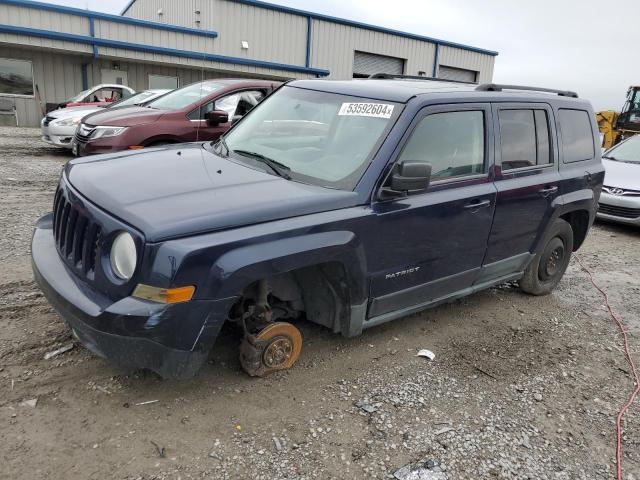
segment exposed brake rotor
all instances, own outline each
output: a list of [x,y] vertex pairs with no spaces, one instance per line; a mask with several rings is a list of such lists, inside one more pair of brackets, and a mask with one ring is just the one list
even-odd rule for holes
[[268,325],[256,334],[245,336],[240,347],[240,359],[243,369],[251,376],[263,377],[279,370],[284,370],[293,366],[300,356],[302,345],[302,336],[299,330],[291,323],[283,322],[276,322]]

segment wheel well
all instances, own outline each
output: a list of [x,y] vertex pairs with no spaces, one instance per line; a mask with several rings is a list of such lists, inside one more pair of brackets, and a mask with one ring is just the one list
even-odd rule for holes
[[573,231],[573,237],[574,241],[573,246],[573,251],[577,251],[585,240],[589,226],[590,219],[589,212],[585,210],[576,210],[559,216],[570,224]]
[[338,262],[328,262],[316,265],[300,268],[255,281],[244,288],[240,299],[232,308],[229,317],[235,319],[240,317],[248,304],[257,303],[260,289],[260,284],[266,281],[267,297],[272,311],[282,318],[289,318],[304,315],[308,321],[328,327],[337,333],[343,331],[349,319],[350,309],[350,302],[347,273],[343,265]]
[[161,138],[155,138],[148,142],[150,143],[145,144],[146,147],[161,146],[159,145],[171,144],[180,143],[180,142],[172,138],[165,138],[159,137]]

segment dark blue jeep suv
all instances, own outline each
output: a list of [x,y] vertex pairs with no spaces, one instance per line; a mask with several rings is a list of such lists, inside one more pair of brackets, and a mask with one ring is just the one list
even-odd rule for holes
[[471,85],[402,78],[383,78],[352,81],[295,80],[281,87],[241,120],[217,143],[193,143],[73,160],[65,167],[54,199],[53,212],[37,221],[31,253],[35,276],[46,296],[82,343],[95,353],[121,363],[152,369],[165,377],[185,377],[198,372],[225,321],[236,322],[244,332],[240,347],[241,364],[249,374],[260,376],[292,366],[301,354],[302,338],[294,323],[301,320],[313,321],[347,337],[360,334],[362,330],[503,282],[518,280],[523,291],[535,295],[547,294],[559,283],[573,252],[581,246],[593,221],[604,175],[598,145],[598,131],[591,105],[571,92],[498,85]]

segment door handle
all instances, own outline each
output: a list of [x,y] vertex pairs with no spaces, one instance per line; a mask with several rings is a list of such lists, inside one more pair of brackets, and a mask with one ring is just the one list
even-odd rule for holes
[[554,187],[547,187],[542,189],[538,191],[542,196],[546,198],[547,197],[557,192],[558,191],[558,187],[556,186],[552,186]]
[[491,201],[487,199],[480,201],[472,201],[474,202],[468,204],[463,207],[464,209],[477,210],[481,208],[485,208],[490,206],[491,205]]

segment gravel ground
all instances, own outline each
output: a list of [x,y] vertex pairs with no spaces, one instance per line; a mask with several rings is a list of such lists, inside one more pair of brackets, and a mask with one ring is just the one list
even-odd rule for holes
[[[196,378],[183,382],[162,381],[152,373],[117,368],[79,346],[46,361],[43,354],[73,342],[68,332],[34,285],[30,268],[29,243],[33,221],[49,210],[60,169],[69,156],[40,142],[36,129],[0,128],[0,220],[4,234],[0,239],[0,392],[0,478],[15,479],[168,479],[395,478],[432,480],[455,479],[614,479],[614,417],[633,387],[617,335],[600,298],[574,260],[559,288],[548,297],[529,297],[509,284],[368,331],[358,338],[344,339],[314,325],[301,325],[306,342],[301,360],[294,369],[263,379],[251,379],[242,373],[237,358],[238,335],[231,329],[223,331],[205,368]],[[640,332],[640,230],[596,223],[580,254],[611,294],[612,302],[628,324],[636,362],[640,362],[638,339]],[[624,479],[640,479],[640,408],[636,402],[624,420]],[[414,356],[421,347],[435,352],[435,361]]]

